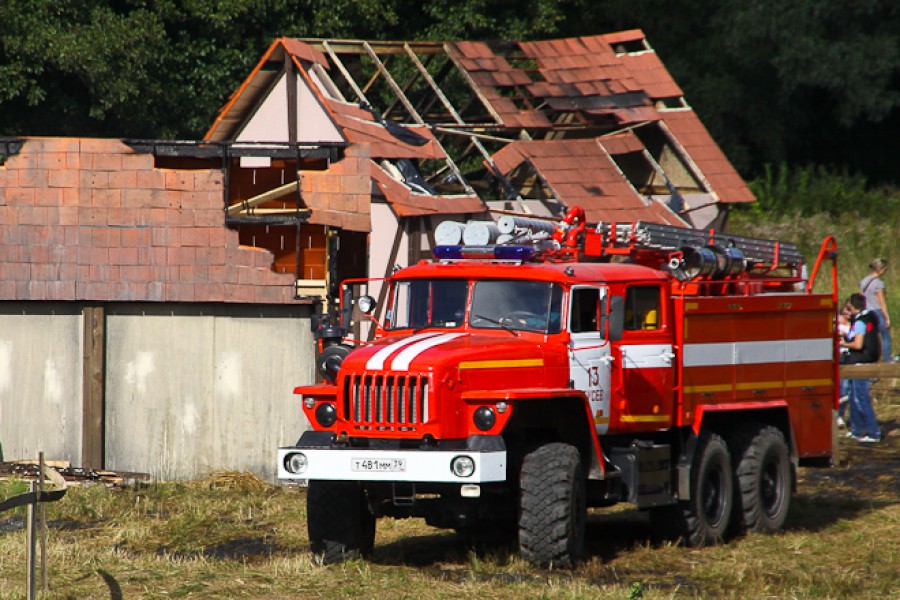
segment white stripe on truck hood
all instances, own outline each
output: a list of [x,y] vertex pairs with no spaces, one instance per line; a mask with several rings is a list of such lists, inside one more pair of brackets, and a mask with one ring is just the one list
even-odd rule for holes
[[383,370],[385,362],[389,356],[398,350],[404,347],[417,342],[440,335],[440,332],[429,332],[414,335],[397,342],[388,345],[382,348],[370,357],[366,364],[366,370]]
[[466,333],[448,333],[420,341],[402,350],[393,360],[391,366],[391,370],[396,371],[408,371],[410,363],[422,353],[434,347],[445,343],[466,335]]

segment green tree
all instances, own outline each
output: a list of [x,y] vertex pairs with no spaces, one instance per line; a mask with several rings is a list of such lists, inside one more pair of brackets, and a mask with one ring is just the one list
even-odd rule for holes
[[893,138],[900,125],[900,4],[893,0],[693,0],[675,3],[661,0],[577,0],[581,7],[560,25],[566,35],[641,27],[715,138],[745,177],[762,173],[764,165],[785,162],[796,164],[829,164],[867,173],[875,181],[897,181],[897,172],[892,155]]
[[101,132],[103,121],[122,110],[139,106],[143,92],[158,85],[150,75],[152,63],[165,46],[165,32],[158,16],[143,8],[136,8],[123,14],[99,3],[36,0],[32,2],[12,2],[0,4],[0,21],[4,24],[0,42],[0,132],[7,134],[60,134]]
[[591,34],[641,27],[724,151],[747,178],[763,173],[766,164],[825,164],[865,173],[871,182],[898,181],[893,152],[895,132],[900,128],[900,5],[893,0],[646,0],[285,0],[31,0],[0,3],[0,135],[77,135],[192,139],[202,136],[224,103],[275,37],[344,37],[360,39],[534,39]]
[[115,137],[194,138],[202,136],[225,101],[276,37],[345,37],[361,39],[427,39],[441,38],[524,37],[550,33],[562,17],[557,0],[540,0],[523,9],[512,0],[433,0],[427,3],[402,0],[35,0],[0,4],[3,34],[0,38],[0,135],[90,135]]

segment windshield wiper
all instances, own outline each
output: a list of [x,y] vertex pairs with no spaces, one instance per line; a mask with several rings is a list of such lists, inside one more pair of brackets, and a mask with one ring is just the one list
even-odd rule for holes
[[519,337],[519,332],[515,330],[501,320],[498,320],[478,314],[474,314],[475,317],[495,324],[512,334],[516,337]]
[[413,334],[419,333],[423,330],[434,326],[432,322],[429,322],[413,330]]

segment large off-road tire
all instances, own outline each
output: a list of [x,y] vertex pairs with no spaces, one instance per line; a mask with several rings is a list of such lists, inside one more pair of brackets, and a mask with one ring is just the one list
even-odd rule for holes
[[792,482],[789,450],[782,432],[774,426],[760,426],[746,430],[736,438],[737,442],[733,447],[735,475],[738,489],[735,495],[735,512],[734,519],[737,529],[760,533],[773,533],[783,526],[790,506]]
[[699,546],[717,544],[724,540],[731,519],[734,499],[734,483],[732,473],[731,459],[727,445],[719,435],[709,432],[703,432],[699,438],[692,466],[690,481],[692,498],[681,506],[684,523],[683,539],[688,546]]
[[582,464],[577,449],[569,444],[553,443],[542,446],[525,456],[520,475],[519,547],[522,555],[526,560],[544,566],[571,567],[580,557],[584,548],[586,513],[586,495]]
[[309,482],[307,494],[307,511],[308,529],[311,551],[327,564],[371,555],[374,545],[376,519],[370,510],[363,489],[356,482],[339,482],[314,480]]
[[723,541],[729,529],[734,504],[734,485],[731,460],[727,445],[719,435],[707,431],[702,433],[698,439],[691,467],[690,484],[690,499],[680,501],[674,505],[655,508],[650,511],[651,524],[655,531],[667,537],[677,539],[689,546],[713,545]]

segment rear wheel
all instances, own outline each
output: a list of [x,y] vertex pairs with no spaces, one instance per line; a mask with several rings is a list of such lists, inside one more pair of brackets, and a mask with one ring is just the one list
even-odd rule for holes
[[311,551],[322,559],[324,563],[334,563],[353,558],[369,556],[372,552],[374,545],[376,519],[370,510],[362,487],[356,482],[313,481],[309,482],[307,494],[307,507],[308,529]]
[[685,531],[685,542],[690,545],[697,546],[721,543],[724,539],[732,513],[734,488],[729,451],[723,439],[714,433],[706,432],[701,435],[694,459],[691,476],[691,498],[683,508]]
[[654,529],[667,537],[680,538],[684,544],[692,546],[712,545],[723,541],[727,532],[733,509],[734,495],[734,486],[731,461],[727,445],[721,437],[711,432],[703,432],[698,440],[691,468],[690,485],[690,499],[679,502],[675,505],[651,509],[650,516]]
[[769,533],[779,530],[785,522],[791,501],[791,468],[788,448],[781,430],[771,426],[765,426],[758,431],[735,458],[736,464],[735,471],[738,484],[736,519],[742,528],[752,532]]
[[586,520],[586,494],[580,455],[574,446],[554,442],[541,447],[525,456],[521,470],[520,483],[521,494],[520,501],[519,536],[520,551],[526,560],[545,566],[571,567],[583,552]]

